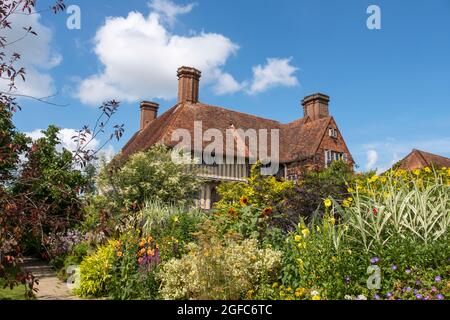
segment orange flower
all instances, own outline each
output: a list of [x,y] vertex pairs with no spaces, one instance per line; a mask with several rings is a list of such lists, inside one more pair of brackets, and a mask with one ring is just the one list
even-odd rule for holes
[[150,249],[147,250],[147,255],[149,256],[153,256],[155,251]]
[[229,215],[234,218],[238,217],[238,213],[236,209],[234,208],[230,208],[228,211],[228,215]]
[[142,248],[139,253],[141,254],[139,255],[144,255],[146,253],[146,249],[144,248]]
[[263,215],[264,217],[268,217],[273,213],[273,209],[270,207],[268,207],[263,210]]
[[248,202],[248,198],[244,197],[243,196],[240,200],[240,204],[243,206],[246,206],[247,205],[249,201]]
[[122,257],[123,255],[124,254],[120,251],[117,252],[117,257]]

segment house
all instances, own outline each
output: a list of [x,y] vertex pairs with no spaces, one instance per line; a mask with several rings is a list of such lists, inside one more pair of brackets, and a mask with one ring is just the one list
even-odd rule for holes
[[[145,150],[158,142],[175,149],[179,144],[179,132],[188,136],[188,146],[193,146],[193,154],[202,155],[202,151],[206,150],[213,139],[203,139],[199,142],[195,140],[197,128],[200,124],[202,132],[213,132],[217,135],[223,132],[222,137],[214,138],[227,147],[218,152],[214,150],[214,156],[227,157],[225,162],[212,162],[202,161],[196,165],[201,169],[199,175],[208,181],[203,187],[200,197],[200,206],[208,210],[217,199],[215,188],[220,181],[247,181],[250,165],[259,159],[264,163],[265,158],[261,154],[270,155],[269,159],[277,159],[264,164],[272,166],[272,162],[277,162],[278,170],[272,173],[282,178],[295,180],[303,170],[319,170],[328,166],[333,161],[341,159],[353,167],[354,161],[335,121],[329,113],[329,97],[319,93],[305,97],[302,101],[303,117],[287,124],[199,102],[199,87],[201,72],[191,67],[180,67],[178,71],[178,99],[177,104],[158,117],[159,104],[153,102],[143,101],[140,106],[141,117],[140,128],[122,149],[122,156],[126,158],[134,153]],[[267,133],[266,137],[258,136],[259,153],[255,152],[250,133]],[[232,147],[228,144],[233,139]]]
[[398,162],[394,165],[395,169],[402,169],[410,171],[417,169],[420,169],[426,167],[430,167],[434,166],[438,168],[446,167],[450,169],[450,158],[445,157],[426,152],[415,149],[413,149],[411,153],[410,153],[404,158]]

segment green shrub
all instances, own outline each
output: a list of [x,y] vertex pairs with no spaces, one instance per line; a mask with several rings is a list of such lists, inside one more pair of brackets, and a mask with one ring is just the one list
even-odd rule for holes
[[[117,250],[119,257],[114,261],[111,272],[112,276],[109,282],[108,291],[109,296],[113,299],[122,300],[155,300],[158,296],[159,282],[157,281],[156,276],[160,259],[159,255],[159,251],[154,240],[150,237],[146,239],[140,239],[135,231],[126,233],[120,238],[120,246]],[[152,251],[150,257],[147,252],[148,250]],[[144,252],[140,252],[142,249]]]
[[172,161],[172,154],[170,149],[162,145],[156,145],[146,151],[135,153],[124,163],[112,163],[102,169],[99,175],[98,181],[98,185],[103,194],[120,210],[123,208],[135,209],[136,208],[142,209],[146,201],[160,201],[164,203],[172,203],[191,204],[196,197],[200,182],[196,177],[194,172],[187,170],[186,165],[182,164],[178,164]]
[[[329,199],[323,201],[326,213],[325,217],[314,219],[308,227],[304,224],[300,223],[297,229],[289,235],[284,252],[281,286],[275,285],[271,296],[275,298],[296,299],[322,298],[329,299],[447,299],[450,287],[450,247],[449,222],[450,216],[449,187],[445,171],[434,172],[429,169],[422,172],[407,173],[403,171],[393,172],[380,177],[372,176],[366,181],[358,181],[356,185],[348,190],[353,195],[340,203]],[[380,267],[380,288],[369,288],[367,283],[369,279],[368,266]]]
[[270,249],[259,249],[257,241],[253,239],[240,241],[231,237],[221,239],[211,223],[205,222],[198,234],[198,242],[190,245],[189,253],[180,259],[172,259],[162,265],[159,275],[161,282],[161,296],[165,299],[234,299],[252,298],[256,292],[273,278],[279,267],[281,259],[281,253]]
[[297,184],[295,185],[294,190],[288,193],[286,202],[281,206],[279,206],[279,211],[283,214],[283,218],[278,221],[279,226],[286,230],[290,231],[303,219],[308,221],[316,214],[323,215],[325,211],[323,203],[324,198],[332,197],[336,201],[340,203],[349,196],[347,189],[347,184],[351,184],[355,177],[351,167],[346,163],[341,161],[335,161],[327,168],[318,172],[305,172],[300,176]]
[[198,227],[206,218],[205,213],[199,209],[186,207],[179,205],[170,205],[164,204],[156,202],[147,202],[145,208],[137,214],[138,223],[141,227],[143,237],[152,236],[159,244],[161,259],[166,260],[175,257],[179,257],[185,252],[184,248],[186,244],[192,242],[194,239],[193,233],[198,231]]
[[215,208],[225,211],[232,207],[236,208],[249,205],[253,205],[260,208],[273,207],[283,204],[287,197],[288,192],[293,189],[294,185],[292,181],[280,181],[272,176],[263,176],[260,172],[261,164],[259,163],[252,167],[247,183],[241,182],[236,182],[230,183],[228,182],[222,183],[218,186],[217,191],[221,198],[221,200],[215,204]]
[[108,286],[112,276],[112,266],[114,262],[118,242],[110,240],[107,245],[100,246],[93,254],[85,257],[80,265],[80,285],[74,292],[81,297],[102,297],[108,294]]

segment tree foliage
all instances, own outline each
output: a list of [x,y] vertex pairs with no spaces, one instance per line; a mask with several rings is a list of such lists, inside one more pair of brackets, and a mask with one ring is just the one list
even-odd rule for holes
[[124,163],[120,163],[116,161],[109,165],[104,167],[99,174],[98,185],[102,195],[110,200],[118,208],[126,208],[134,210],[142,209],[147,201],[160,201],[164,203],[183,204],[188,204],[192,203],[197,194],[200,184],[193,171],[189,171],[186,165],[173,162],[171,156],[171,150],[163,145],[156,145],[146,151],[137,153],[133,155]]

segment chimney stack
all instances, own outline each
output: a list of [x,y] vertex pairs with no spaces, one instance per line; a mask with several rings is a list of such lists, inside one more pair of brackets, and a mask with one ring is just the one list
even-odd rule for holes
[[178,83],[178,103],[186,103],[184,102],[193,103],[197,103],[199,96],[199,85],[201,74],[201,72],[195,68],[182,66],[178,69],[177,73],[179,82]]
[[302,104],[304,111],[304,117],[309,116],[312,121],[313,121],[329,116],[329,103],[330,99],[329,96],[319,93],[307,96],[302,100]]
[[141,113],[140,126],[140,130],[143,130],[150,123],[157,118],[158,108],[159,110],[159,104],[152,102],[146,101],[142,101],[140,105]]

